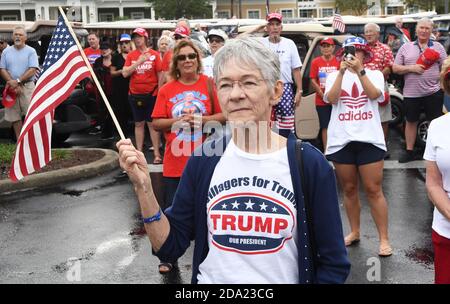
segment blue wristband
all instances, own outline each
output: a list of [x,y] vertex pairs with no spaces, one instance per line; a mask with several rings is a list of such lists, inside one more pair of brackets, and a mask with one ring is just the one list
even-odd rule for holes
[[161,209],[159,209],[159,211],[153,216],[147,218],[143,218],[143,220],[144,224],[148,224],[155,221],[159,221],[161,218]]

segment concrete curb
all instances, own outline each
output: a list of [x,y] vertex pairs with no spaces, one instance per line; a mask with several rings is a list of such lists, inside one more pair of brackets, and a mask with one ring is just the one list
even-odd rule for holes
[[34,174],[26,177],[18,182],[13,182],[8,179],[4,180],[0,180],[0,193],[10,192],[20,190],[32,188],[43,187],[60,184],[61,183],[94,176],[99,175],[119,167],[118,157],[118,153],[112,150],[106,149],[84,149],[87,150],[100,150],[105,153],[104,157],[94,162],[87,164],[57,170],[48,172]]

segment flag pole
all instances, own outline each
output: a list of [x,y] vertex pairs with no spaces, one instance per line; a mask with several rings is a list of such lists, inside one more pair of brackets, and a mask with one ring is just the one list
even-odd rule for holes
[[126,139],[121,128],[106,96],[93,70],[74,32],[69,21],[68,20],[61,6],[58,6],[59,10],[64,19],[65,22],[73,38],[76,43],[79,50],[83,59],[100,94],[105,104],[121,138],[122,139]]

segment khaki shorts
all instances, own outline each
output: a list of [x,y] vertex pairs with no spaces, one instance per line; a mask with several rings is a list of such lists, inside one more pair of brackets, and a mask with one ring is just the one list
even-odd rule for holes
[[11,122],[15,122],[21,120],[23,116],[25,116],[27,112],[35,86],[34,82],[30,81],[30,82],[26,83],[22,86],[22,90],[21,94],[16,97],[16,102],[13,106],[9,108],[5,108],[5,120]]
[[[389,103],[384,106],[379,106],[379,111],[381,122],[382,123],[388,122],[392,120],[393,116],[392,115],[391,101],[389,101]],[[388,86],[386,82],[385,85],[385,92],[389,92]]]

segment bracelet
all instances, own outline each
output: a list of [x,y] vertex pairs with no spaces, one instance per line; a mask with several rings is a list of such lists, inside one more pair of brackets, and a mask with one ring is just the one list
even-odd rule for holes
[[161,218],[161,209],[159,209],[157,213],[153,216],[147,218],[143,218],[143,220],[144,224],[148,224],[153,222],[155,221],[159,221]]

